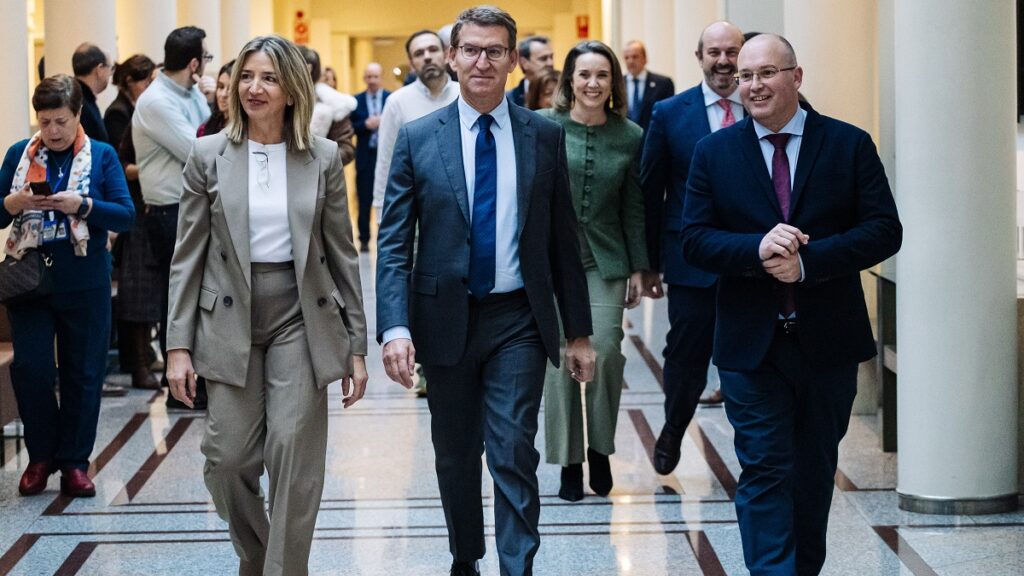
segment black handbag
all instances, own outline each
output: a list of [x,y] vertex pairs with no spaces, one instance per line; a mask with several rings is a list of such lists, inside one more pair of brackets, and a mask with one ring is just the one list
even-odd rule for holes
[[15,305],[51,294],[52,289],[51,268],[53,264],[51,257],[35,249],[29,249],[20,260],[7,256],[0,264],[0,303],[7,305]]

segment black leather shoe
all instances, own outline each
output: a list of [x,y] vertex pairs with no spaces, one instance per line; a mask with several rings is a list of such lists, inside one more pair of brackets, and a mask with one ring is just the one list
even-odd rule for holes
[[598,495],[603,497],[609,494],[613,486],[613,480],[610,468],[609,456],[605,455],[588,448],[587,455],[590,475],[589,484],[591,488]]
[[654,467],[657,473],[663,475],[669,474],[674,470],[678,463],[680,458],[680,449],[682,440],[682,436],[677,436],[666,427],[663,428],[654,448]]
[[450,576],[480,576],[480,573],[477,561],[465,562],[453,561],[450,572]]
[[567,501],[574,502],[582,500],[584,496],[583,485],[583,475],[582,464],[573,464],[568,466],[562,467],[561,474],[561,486],[558,494],[559,498]]

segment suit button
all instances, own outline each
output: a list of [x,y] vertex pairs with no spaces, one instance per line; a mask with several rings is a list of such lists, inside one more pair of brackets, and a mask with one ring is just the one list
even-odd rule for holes
[[323,297],[320,297],[317,301],[317,306],[322,307],[327,303],[327,299]]
[[223,252],[220,252],[220,257],[221,255],[222,260],[226,261],[227,260],[227,256],[225,252],[221,251]]
[[590,192],[591,190],[591,186],[589,185],[584,186],[584,192]]
[[587,170],[586,172],[586,176],[593,176],[594,174],[593,170]]
[[583,224],[587,224],[589,220],[590,219],[586,216],[582,216],[579,221]]
[[225,307],[231,307],[233,304],[233,300],[231,296],[225,296],[223,299],[223,303]]
[[589,207],[591,204],[591,202],[589,200],[585,199],[580,203],[585,207]]
[[325,256],[321,256],[320,259],[320,261],[322,264],[325,263],[326,259]]

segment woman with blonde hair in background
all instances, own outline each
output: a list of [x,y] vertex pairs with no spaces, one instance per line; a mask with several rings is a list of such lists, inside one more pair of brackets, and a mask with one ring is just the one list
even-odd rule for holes
[[[361,399],[368,379],[364,360],[367,344],[358,262],[348,211],[345,181],[336,143],[310,134],[310,121],[315,99],[311,78],[298,47],[279,36],[260,36],[247,43],[238,56],[231,78],[227,129],[196,142],[185,167],[176,247],[171,267],[168,330],[168,377],[173,395],[187,405],[192,403],[197,372],[207,380],[208,413],[202,451],[206,458],[204,476],[219,515],[227,520],[242,575],[305,575],[324,481],[327,435],[327,384],[341,379],[345,408]],[[268,474],[270,515],[266,512],[259,479],[265,468]]]

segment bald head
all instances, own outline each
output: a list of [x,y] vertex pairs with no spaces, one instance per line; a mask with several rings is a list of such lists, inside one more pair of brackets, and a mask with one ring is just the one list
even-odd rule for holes
[[363,79],[369,92],[374,93],[380,88],[381,84],[382,68],[380,64],[375,62],[371,62],[367,66],[364,71]]
[[737,63],[741,81],[739,88],[741,100],[752,118],[773,132],[778,132],[790,121],[797,112],[799,104],[799,96],[798,91],[802,82],[802,69],[798,66],[793,48],[784,38],[770,34],[763,34],[749,40],[741,50]]
[[774,50],[778,50],[783,59],[780,63],[783,67],[796,66],[797,62],[795,51],[791,44],[784,37],[774,34],[763,33],[755,36],[748,40],[746,46],[748,45],[759,50],[766,46]]
[[705,81],[711,90],[723,98],[729,97],[735,89],[733,76],[736,72],[737,58],[743,45],[743,35],[739,28],[728,22],[723,21],[713,23],[704,29],[698,43],[698,49],[695,54],[703,73]]

